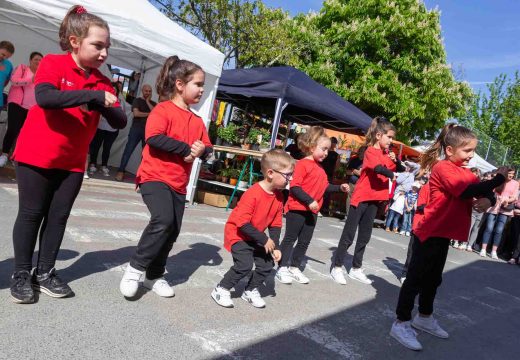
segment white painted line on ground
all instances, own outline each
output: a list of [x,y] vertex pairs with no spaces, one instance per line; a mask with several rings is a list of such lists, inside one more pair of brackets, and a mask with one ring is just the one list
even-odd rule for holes
[[135,242],[138,242],[143,232],[139,231],[117,230],[106,230],[104,231],[100,231],[100,237],[104,236],[102,235],[103,232],[119,240],[123,240]]
[[315,269],[307,262],[306,267],[305,265],[305,270],[308,270],[319,275],[321,277],[325,278],[330,279],[330,275],[329,274],[325,274]]
[[87,235],[83,232],[82,232],[77,228],[71,227],[73,226],[67,226],[66,231],[67,235],[71,237],[73,241],[89,243],[93,242],[92,241],[92,239]]
[[398,247],[405,250],[407,249],[407,246],[403,246],[402,244],[393,242],[393,241],[387,239],[376,235],[372,235],[371,238],[374,239],[390,244]]
[[125,211],[103,210],[97,210],[77,208],[78,209],[72,209],[71,215],[77,217],[96,217],[108,219],[144,219],[148,220],[150,217],[148,213],[131,211]]
[[213,235],[204,233],[186,232],[182,232],[179,237],[188,240],[193,240],[193,238],[201,238],[213,241],[221,246],[224,244],[223,235],[219,234],[220,235]]
[[356,359],[361,358],[361,355],[355,352],[355,346],[345,341],[341,341],[328,331],[317,326],[312,326],[308,325],[301,328],[297,330],[297,334],[298,334],[320,345],[344,358],[349,359]]
[[516,300],[516,301],[520,301],[520,298],[511,294],[491,287],[485,287],[485,289],[492,293],[497,294],[499,294],[503,296],[507,296],[512,298]]

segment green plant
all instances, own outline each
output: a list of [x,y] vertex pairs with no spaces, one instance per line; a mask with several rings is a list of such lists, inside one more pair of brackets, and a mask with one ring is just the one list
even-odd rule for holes
[[270,132],[266,129],[261,128],[257,128],[255,127],[250,130],[247,136],[248,143],[262,145],[267,145],[269,144],[270,136]]
[[229,177],[232,178],[238,179],[238,178],[240,175],[241,170],[239,169],[228,169],[229,171]]
[[218,172],[222,177],[229,178],[230,174],[230,170],[233,170],[229,168],[223,168],[218,171]]
[[217,133],[218,137],[224,141],[225,141],[232,144],[236,144],[239,142],[238,131],[238,126],[232,123],[231,123],[224,127],[222,126],[217,129]]

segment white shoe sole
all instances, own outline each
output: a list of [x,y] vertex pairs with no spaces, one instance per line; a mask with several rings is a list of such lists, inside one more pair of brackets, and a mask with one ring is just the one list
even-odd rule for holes
[[265,305],[259,306],[255,305],[251,300],[243,295],[240,297],[245,301],[251,304],[253,307],[258,308],[265,308]]
[[336,283],[340,285],[347,285],[347,283],[346,279],[343,280],[345,280],[344,282],[336,280],[334,276],[331,273],[330,275],[331,279]]
[[46,288],[42,287],[38,285],[33,284],[32,286],[34,291],[43,293],[51,297],[56,298],[64,298],[72,294],[72,292],[67,294],[57,294],[52,292]]
[[416,329],[430,334],[438,338],[444,339],[448,339],[449,337],[449,335],[445,337],[438,334],[426,328],[422,328],[421,326],[416,324],[413,321],[411,325],[411,326]]
[[292,284],[292,279],[291,279],[287,281],[282,281],[279,277],[275,275],[276,280],[281,283],[284,284],[288,284],[288,285]]
[[371,285],[373,282],[372,280],[368,280],[368,282],[362,281],[364,280],[359,279],[356,277],[350,275],[350,273],[348,273],[349,278],[350,278],[359,282],[367,285]]
[[298,279],[297,277],[291,276],[293,281],[294,281],[300,284],[308,284],[310,281],[308,279],[304,280]]
[[404,342],[398,337],[391,332],[393,331],[390,331],[390,336],[400,343],[402,345],[407,348],[411,350],[417,351],[421,351],[422,349],[422,345],[420,348],[416,348],[412,347]]
[[233,308],[234,306],[234,304],[231,304],[227,306],[221,303],[216,299],[216,296],[213,291],[211,294],[211,298],[220,306],[226,308]]

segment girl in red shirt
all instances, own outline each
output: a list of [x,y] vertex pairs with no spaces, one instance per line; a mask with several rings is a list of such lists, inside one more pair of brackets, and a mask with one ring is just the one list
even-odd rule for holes
[[[118,103],[109,79],[104,76],[97,70],[107,58],[110,42],[109,27],[103,19],[89,13],[81,6],[76,5],[69,10],[62,23],[59,31],[60,45],[66,54],[48,55],[43,58],[35,75],[35,92],[36,104],[30,110],[19,136],[13,156],[17,162],[16,171],[19,193],[19,209],[13,232],[13,239],[15,259],[15,270],[12,276],[11,293],[13,301],[17,303],[34,303],[34,289],[53,297],[65,297],[72,294],[70,287],[57,276],[54,267],[64,234],[67,220],[76,197],[81,187],[89,145],[95,133],[101,113],[113,128],[126,127],[126,116]],[[31,277],[32,259],[38,233],[40,241],[38,258],[35,271]]]
[[285,207],[286,213],[286,223],[287,229],[283,240],[281,244],[282,258],[275,278],[282,283],[289,284],[294,280],[306,285],[310,280],[300,271],[301,264],[311,240],[317,219],[317,215],[323,203],[323,197],[326,192],[342,191],[349,192],[348,184],[336,185],[329,184],[327,176],[321,164],[327,156],[332,142],[321,126],[314,126],[298,138],[299,149],[307,156],[297,162],[290,188],[290,194]]
[[350,278],[357,280],[366,284],[371,284],[371,280],[363,273],[362,265],[363,255],[371,236],[373,223],[381,202],[388,201],[389,185],[389,179],[395,179],[394,171],[404,171],[404,168],[393,152],[389,152],[389,148],[395,135],[395,127],[383,117],[375,117],[365,137],[367,148],[364,154],[363,164],[360,177],[353,192],[347,219],[336,252],[331,273],[332,279],[339,284],[346,285],[346,281],[342,269],[347,250],[353,242],[356,232],[359,228],[357,241],[351,270],[348,274]]
[[[434,301],[437,289],[442,281],[442,275],[451,239],[467,241],[471,219],[472,207],[481,212],[486,210],[494,200],[492,189],[503,184],[507,175],[507,169],[499,169],[499,174],[492,180],[479,183],[478,179],[466,166],[473,156],[478,142],[474,133],[466,128],[450,124],[443,129],[437,140],[421,159],[422,170],[432,169],[429,185],[429,200],[424,209],[424,214],[414,229],[414,244],[407,276],[401,288],[396,311],[397,317],[389,334],[406,347],[415,350],[421,350],[423,346],[416,340],[416,334],[412,327],[419,329],[441,338],[448,338],[448,333],[442,329],[432,315]],[[411,314],[414,307],[415,298],[419,293],[419,314],[412,320]],[[437,161],[443,155],[445,160]]]
[[204,90],[205,75],[201,67],[187,60],[180,60],[176,55],[168,58],[162,68],[156,84],[156,89],[159,96],[169,100],[159,103],[151,112],[146,123],[145,136],[146,145],[143,150],[141,163],[137,173],[136,182],[140,188],[143,199],[151,214],[150,222],[144,230],[135,252],[128,265],[120,283],[120,291],[126,297],[136,296],[139,284],[144,274],[143,286],[166,298],[174,296],[174,290],[163,277],[168,256],[180,232],[185,205],[186,191],[193,163],[197,157],[204,159],[211,155],[212,147],[203,120],[190,110],[190,106],[199,102]]

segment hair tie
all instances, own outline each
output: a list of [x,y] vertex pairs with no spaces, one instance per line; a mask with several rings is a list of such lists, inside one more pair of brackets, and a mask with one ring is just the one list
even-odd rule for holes
[[87,13],[87,11],[83,6],[79,6],[79,8],[78,6],[75,12],[76,14],[80,14]]

